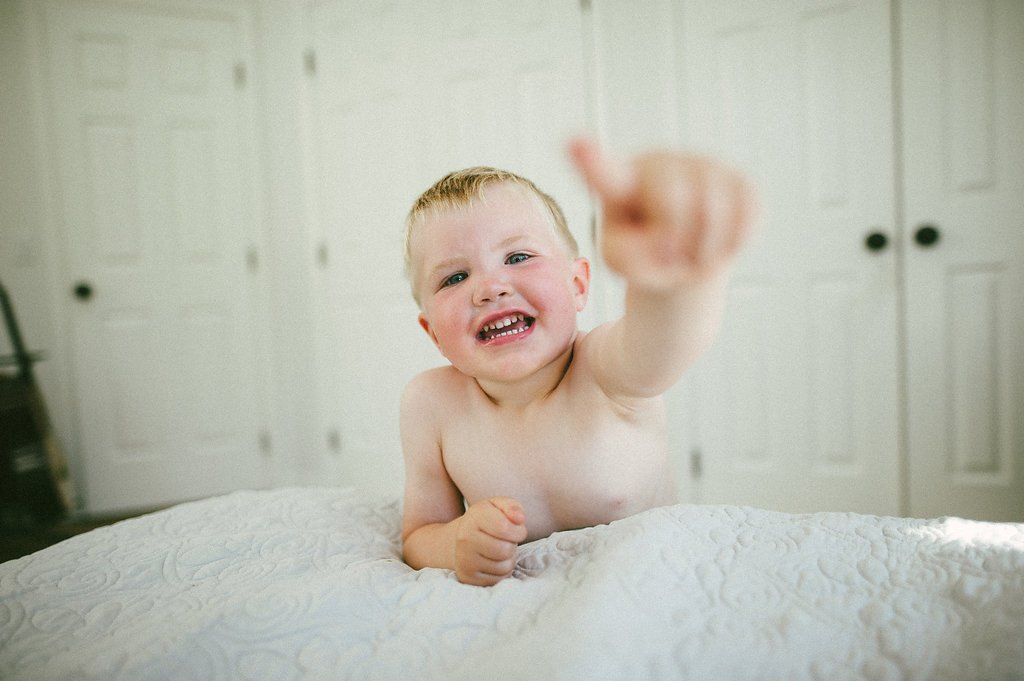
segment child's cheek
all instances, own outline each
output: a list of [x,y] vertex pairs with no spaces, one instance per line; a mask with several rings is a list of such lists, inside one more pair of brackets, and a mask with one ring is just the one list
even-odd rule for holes
[[461,346],[465,344],[468,339],[468,334],[466,330],[466,326],[457,315],[451,314],[443,317],[439,339],[442,348],[447,358],[452,359],[451,354],[458,351]]

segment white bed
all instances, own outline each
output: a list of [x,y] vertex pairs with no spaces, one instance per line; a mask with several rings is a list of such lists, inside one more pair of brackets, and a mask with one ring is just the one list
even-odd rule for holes
[[682,505],[658,509],[605,526],[561,533],[522,547],[516,575],[489,589],[461,585],[446,570],[411,571],[399,558],[399,503],[347,489],[297,488],[234,494],[179,506],[88,533],[0,567],[0,679],[514,679],[1024,679],[1024,524],[990,524],[951,519],[927,521],[832,513],[792,515],[739,507]]

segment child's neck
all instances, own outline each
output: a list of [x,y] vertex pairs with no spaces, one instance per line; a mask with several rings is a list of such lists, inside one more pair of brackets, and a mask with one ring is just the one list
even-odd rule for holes
[[553,361],[528,377],[513,382],[487,381],[475,380],[478,386],[488,400],[499,408],[520,411],[528,410],[532,405],[542,402],[555,392],[568,372],[573,360],[576,341],[575,336],[567,349]]

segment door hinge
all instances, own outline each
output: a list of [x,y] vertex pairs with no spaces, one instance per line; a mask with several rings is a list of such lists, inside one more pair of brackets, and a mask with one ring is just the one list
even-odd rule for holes
[[259,254],[257,249],[254,245],[247,249],[246,260],[247,267],[251,274],[257,274],[259,267]]
[[316,258],[318,266],[322,269],[327,267],[329,255],[327,243],[321,242],[318,246],[316,252]]
[[592,0],[580,0],[580,6],[583,11],[590,11],[592,7]]
[[702,452],[698,449],[693,449],[690,454],[690,470],[691,478],[695,480],[701,478],[703,471],[703,467]]
[[317,69],[317,60],[315,51],[309,48],[303,55],[304,66],[307,76],[315,76]]
[[272,452],[272,441],[270,433],[265,430],[261,430],[258,438],[260,453],[265,457],[269,457]]
[[331,429],[327,434],[326,442],[329,451],[336,455],[341,452],[341,437],[339,431],[336,429]]
[[247,78],[247,68],[244,62],[237,62],[234,67],[234,82],[237,89],[242,89],[246,86]]

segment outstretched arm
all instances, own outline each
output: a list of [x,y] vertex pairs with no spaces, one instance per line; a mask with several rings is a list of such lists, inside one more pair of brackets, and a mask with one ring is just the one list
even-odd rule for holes
[[718,330],[723,310],[729,265],[748,235],[756,213],[756,199],[750,182],[741,174],[712,159],[673,153],[651,153],[626,162],[609,156],[591,141],[577,140],[570,145],[572,160],[602,205],[604,219],[601,248],[605,262],[628,282],[624,318],[593,331],[594,372],[600,385],[609,394],[630,397],[648,397],[663,393],[710,344]]

